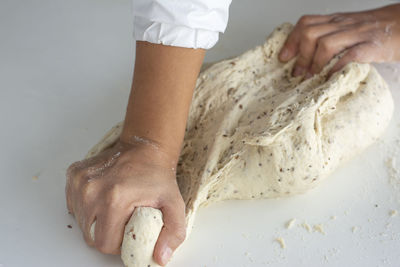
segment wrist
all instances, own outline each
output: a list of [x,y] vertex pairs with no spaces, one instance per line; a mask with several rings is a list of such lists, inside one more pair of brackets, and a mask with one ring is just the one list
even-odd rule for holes
[[155,165],[169,169],[175,172],[179,157],[179,152],[177,153],[165,147],[160,143],[154,140],[148,138],[136,136],[132,136],[131,138],[122,138],[122,135],[117,145],[122,150],[128,150],[131,155],[130,157],[136,161],[145,161]]

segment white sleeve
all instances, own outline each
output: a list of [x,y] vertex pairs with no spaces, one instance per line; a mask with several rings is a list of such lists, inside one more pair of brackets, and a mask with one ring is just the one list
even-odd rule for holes
[[153,43],[190,48],[199,48],[208,49],[214,46],[217,42],[219,37],[219,33],[223,33],[227,25],[229,14],[229,6],[232,0],[133,0],[134,28],[134,36],[137,41],[145,41]]

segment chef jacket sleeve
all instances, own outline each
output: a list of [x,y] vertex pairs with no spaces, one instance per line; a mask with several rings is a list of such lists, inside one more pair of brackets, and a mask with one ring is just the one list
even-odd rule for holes
[[180,47],[209,49],[217,43],[219,37],[219,33],[223,33],[227,25],[231,0],[133,0],[134,28],[134,36],[137,41],[147,41],[147,42]]

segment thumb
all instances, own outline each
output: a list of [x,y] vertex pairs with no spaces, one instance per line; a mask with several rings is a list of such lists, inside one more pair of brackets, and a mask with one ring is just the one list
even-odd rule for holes
[[164,225],[161,231],[157,242],[155,246],[154,253],[154,258],[159,264],[163,266],[167,264],[171,257],[174,252],[178,247],[186,238],[185,206],[181,197],[178,201],[172,202],[160,208],[163,214]]

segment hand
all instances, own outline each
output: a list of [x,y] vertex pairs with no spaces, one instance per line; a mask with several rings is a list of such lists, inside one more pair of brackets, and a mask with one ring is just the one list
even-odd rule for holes
[[[145,142],[134,145],[120,142],[113,147],[93,158],[77,162],[71,165],[67,172],[66,194],[68,211],[74,215],[83,233],[84,239],[88,245],[96,247],[99,251],[109,254],[120,254],[120,247],[122,243],[125,225],[129,220],[135,207],[142,206],[157,208],[161,210],[163,214],[164,226],[160,234],[154,250],[154,259],[161,265],[165,265],[173,252],[184,240],[186,232],[185,217],[185,206],[176,181],[175,170],[175,164],[157,145]],[[94,242],[90,237],[90,227],[95,220],[96,222]]]
[[308,15],[301,18],[288,38],[279,56],[281,61],[287,62],[298,54],[297,61],[294,68],[293,75],[298,76],[304,75],[308,78],[315,74],[320,72],[327,63],[335,56],[345,51],[346,52],[333,67],[329,75],[339,70],[351,61],[362,63],[381,62],[391,62],[400,60],[400,4],[396,4],[378,9],[369,11],[350,13],[340,13],[329,15]]

